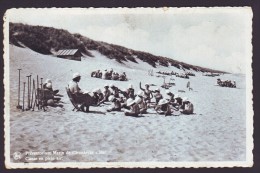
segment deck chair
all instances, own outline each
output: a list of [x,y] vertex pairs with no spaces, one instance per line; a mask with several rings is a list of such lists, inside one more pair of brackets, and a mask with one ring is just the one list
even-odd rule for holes
[[81,106],[83,105],[81,104],[76,102],[75,98],[74,98],[72,93],[70,91],[68,87],[65,87],[67,94],[73,106],[74,106],[73,111],[75,110],[78,111],[82,111]]
[[89,95],[87,100],[86,98],[86,102],[83,103],[77,102],[77,100],[74,94],[71,93],[68,87],[65,87],[67,94],[73,106],[74,106],[73,111],[75,110],[77,111],[88,112],[84,110],[84,106],[85,107],[91,106],[93,102],[93,98],[90,96]]

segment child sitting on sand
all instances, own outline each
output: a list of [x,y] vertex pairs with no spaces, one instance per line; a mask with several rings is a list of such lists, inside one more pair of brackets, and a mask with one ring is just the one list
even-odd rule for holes
[[143,98],[144,97],[145,102],[146,102],[150,103],[152,98],[153,98],[153,95],[151,90],[149,89],[150,85],[147,83],[145,84],[145,88],[146,89],[142,88],[141,83],[142,82],[139,83],[140,87],[139,85],[140,89],[144,92]]
[[165,92],[168,97],[167,96],[167,100],[170,102],[168,103],[174,103],[175,102],[174,95],[170,90],[166,90]]
[[173,106],[180,107],[182,104],[182,99],[177,93],[174,98],[175,98],[175,103],[174,101]]
[[93,92],[93,105],[97,105],[97,106],[101,104],[98,104],[102,101],[104,96],[103,95],[103,94],[100,89],[96,88],[98,89],[95,89],[91,92]]
[[148,113],[147,112],[147,103],[146,103],[144,98],[143,95],[144,97],[144,92],[140,90],[140,92],[139,90],[135,99],[135,101],[139,106],[141,115],[142,114]]
[[[177,102],[175,98],[175,97],[179,99],[181,99],[178,95],[177,93],[176,96],[170,91],[168,90],[166,90],[166,93],[168,97],[166,100],[168,101],[170,106],[171,106],[171,108],[177,111],[179,110],[179,106],[180,106]],[[179,101],[180,103],[180,100]]]
[[42,96],[44,101],[44,103],[46,106],[59,107],[63,107],[63,105],[58,103],[61,99],[61,98],[54,97],[55,95],[54,91],[52,89],[52,85],[51,83],[47,83],[44,89],[43,90]]
[[128,96],[128,98],[130,98],[134,99],[135,98],[134,89],[132,84],[129,84],[128,88],[126,92]]
[[168,116],[172,114],[171,109],[169,103],[166,99],[161,99],[155,109],[158,114]]
[[110,84],[110,88],[112,89],[111,94],[112,95],[114,95],[114,97],[119,98],[119,94],[120,90],[113,84]]
[[182,101],[182,104],[181,109],[183,110],[179,111],[184,114],[193,114],[194,108],[193,104],[191,103],[187,97],[184,97]]
[[109,101],[113,103],[115,105],[113,107],[107,110],[107,112],[116,111],[121,111],[121,104],[119,100],[115,97],[112,95],[110,96],[109,97]]
[[[137,117],[139,115],[140,111],[140,109],[138,105],[135,101],[136,100],[134,100],[131,98],[130,97],[127,101],[127,106],[128,106],[130,107],[130,111],[126,110],[125,113],[126,116],[133,116]],[[137,99],[136,101],[138,101]]]
[[111,90],[110,92],[108,84],[105,84],[104,87],[105,89],[102,94],[103,95],[103,99],[99,101],[100,102],[96,105],[99,105],[107,101],[108,101],[109,96],[111,95]]
[[53,91],[54,95],[60,96],[62,95],[56,94],[60,91],[57,89],[58,90],[53,90],[52,85],[51,88],[49,88],[45,87],[49,84],[53,85],[52,84],[52,81],[50,79],[46,79],[45,83],[43,85],[43,89],[47,89],[46,88],[49,90]]
[[154,96],[154,97],[156,101],[156,106],[158,104],[161,99],[163,99],[163,97],[161,93],[160,94],[160,89],[158,88],[156,89],[153,91],[151,92],[155,93]]

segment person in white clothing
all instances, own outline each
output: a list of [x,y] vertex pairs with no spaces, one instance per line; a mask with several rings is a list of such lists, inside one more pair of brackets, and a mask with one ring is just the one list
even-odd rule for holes
[[83,110],[85,106],[86,108],[86,112],[90,111],[89,110],[89,105],[92,105],[93,99],[89,94],[85,92],[79,87],[78,82],[80,81],[81,77],[82,76],[78,73],[74,73],[73,76],[72,82],[71,80],[69,84],[69,89],[72,95],[76,96],[74,97],[76,101],[77,102],[81,104],[82,104],[82,108]]

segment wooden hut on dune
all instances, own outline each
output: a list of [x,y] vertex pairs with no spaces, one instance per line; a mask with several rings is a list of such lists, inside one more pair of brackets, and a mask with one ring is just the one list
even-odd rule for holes
[[81,61],[82,54],[81,53],[79,50],[80,49],[62,49],[58,51],[56,55],[58,57],[66,59]]

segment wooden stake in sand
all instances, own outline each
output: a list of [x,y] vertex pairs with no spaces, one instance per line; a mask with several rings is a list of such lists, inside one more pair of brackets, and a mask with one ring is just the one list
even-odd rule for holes
[[33,101],[34,103],[33,97],[34,99],[33,95],[34,97],[35,87],[35,82],[33,78],[33,84],[31,92],[31,106],[30,106],[32,109],[33,105]]
[[18,91],[18,102],[17,109],[22,109],[22,106],[20,104],[20,73],[21,69],[18,69],[19,74],[19,78]]
[[[31,79],[32,75],[30,73],[29,80],[30,84],[29,85],[29,97],[31,98]],[[32,100],[30,99],[29,108],[31,108],[31,104]]]
[[37,103],[38,111],[40,109],[39,106],[39,79],[37,74],[37,83],[36,88],[37,86],[36,93],[37,99]]
[[45,107],[44,103],[45,105],[44,101],[44,96],[45,98],[44,94],[43,83],[43,78],[41,78],[41,106],[44,111],[46,111],[45,108]]
[[[35,97],[34,103],[32,107],[32,111],[34,111],[35,106],[37,103],[37,90],[35,88],[35,81],[33,78],[33,92],[32,96],[34,93]],[[33,101],[33,96],[32,99]]]
[[27,103],[27,109],[25,110],[29,110],[30,108],[30,91],[29,80],[30,82],[29,77],[31,76],[26,76],[28,79],[28,90],[27,94],[28,98]]
[[25,86],[26,82],[23,82],[24,85],[23,90],[23,104],[22,111],[26,110],[24,109],[24,105],[25,93]]

